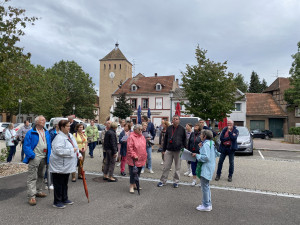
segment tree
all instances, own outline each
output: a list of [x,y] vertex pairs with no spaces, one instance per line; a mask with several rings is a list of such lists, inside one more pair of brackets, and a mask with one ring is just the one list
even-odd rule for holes
[[47,70],[47,72],[53,75],[61,78],[64,88],[67,94],[64,96],[64,100],[62,116],[73,114],[73,106],[75,106],[75,115],[81,118],[94,119],[95,117],[94,113],[96,100],[96,92],[94,89],[94,84],[89,74],[84,72],[80,66],[74,61],[62,61],[55,63],[53,67]]
[[210,118],[213,128],[215,120],[219,121],[221,120],[234,109],[234,104],[237,99],[235,98],[236,92],[236,86],[233,79],[233,73],[226,73],[227,65],[226,67],[227,62],[221,63],[216,63],[207,58],[206,57],[207,50],[200,49],[198,45],[195,52],[198,65],[186,66],[187,71],[182,73],[182,85],[185,91],[186,96],[190,102],[185,105],[187,112],[206,120]]
[[292,64],[292,66],[289,72],[291,76],[290,79],[290,84],[292,87],[286,90],[284,94],[284,98],[286,102],[287,100],[288,106],[288,108],[291,110],[295,109],[295,108],[300,106],[300,42],[298,42],[298,51],[296,54],[292,55],[292,57],[294,60]]
[[267,83],[265,79],[263,79],[261,83],[261,92],[260,90],[261,94],[268,86]]
[[261,90],[261,83],[260,83],[258,74],[256,72],[252,71],[251,77],[250,79],[250,83],[248,91],[250,93],[259,93],[263,92]]
[[34,22],[39,18],[35,17],[29,17],[25,16],[25,10],[17,8],[11,6],[7,6],[7,2],[10,0],[5,0],[0,6],[0,72],[0,111],[7,112],[11,112],[15,111],[18,106],[18,101],[12,102],[12,98],[16,97],[11,94],[19,91],[16,88],[16,84],[24,74],[23,73],[23,66],[26,61],[30,58],[30,53],[24,54],[22,48],[16,45],[20,40],[21,36],[25,35],[23,29],[29,24],[34,25]]
[[115,108],[113,113],[112,111],[113,116],[123,119],[125,119],[130,116],[133,112],[131,104],[128,103],[128,98],[127,100],[126,95],[125,93],[121,93],[117,99],[116,103],[116,107]]
[[244,81],[244,78],[242,74],[238,73],[233,77],[235,78],[233,78],[236,85],[238,89],[244,93],[246,93],[248,89],[248,85],[247,82]]

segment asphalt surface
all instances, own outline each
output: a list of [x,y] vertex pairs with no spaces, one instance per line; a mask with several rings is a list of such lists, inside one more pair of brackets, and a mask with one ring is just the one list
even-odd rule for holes
[[74,205],[67,206],[65,209],[57,209],[52,207],[53,197],[53,190],[47,198],[38,198],[36,206],[29,206],[26,197],[26,181],[27,173],[16,175],[4,178],[0,178],[0,200],[1,224],[41,224],[45,225],[50,224],[81,224],[129,224],[133,225],[148,224],[219,224],[227,225],[238,224],[261,224],[272,225],[281,224],[291,225],[300,223],[300,198],[281,197],[269,195],[212,189],[212,196],[213,210],[210,212],[200,212],[195,209],[201,202],[201,191],[199,187],[193,187],[181,185],[176,189],[169,185],[160,188],[156,187],[156,182],[145,181],[141,181],[142,190],[141,195],[129,193],[129,182],[127,178],[120,178],[117,183],[109,183],[102,180],[100,176],[90,175],[87,176],[87,182],[89,190],[90,199],[90,203],[88,203],[83,190],[82,182],[69,183],[69,199],[74,200]]

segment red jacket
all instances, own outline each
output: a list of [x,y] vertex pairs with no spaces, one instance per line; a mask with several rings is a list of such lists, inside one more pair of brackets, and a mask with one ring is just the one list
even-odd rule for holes
[[129,137],[127,141],[127,161],[128,165],[133,166],[134,166],[133,159],[134,158],[138,157],[138,161],[134,162],[137,167],[141,167],[145,165],[147,157],[146,146],[146,141],[143,135],[141,134],[137,134],[134,132],[132,132]]

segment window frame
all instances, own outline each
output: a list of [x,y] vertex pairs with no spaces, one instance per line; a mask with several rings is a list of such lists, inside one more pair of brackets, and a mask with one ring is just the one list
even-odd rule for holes
[[[148,109],[149,107],[149,98],[143,98],[142,97],[141,102],[142,109]],[[143,101],[146,100],[148,101],[147,107],[144,107]]]

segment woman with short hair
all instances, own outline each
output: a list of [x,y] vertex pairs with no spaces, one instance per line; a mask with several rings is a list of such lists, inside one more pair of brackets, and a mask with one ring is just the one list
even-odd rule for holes
[[127,163],[129,167],[130,177],[130,187],[129,192],[134,195],[134,189],[136,189],[135,183],[134,179],[133,168],[135,165],[138,169],[138,175],[139,177],[143,166],[145,165],[147,157],[146,146],[146,140],[142,134],[142,127],[140,124],[136,124],[138,125],[135,125],[133,130],[134,130],[130,135],[127,141]]
[[52,148],[50,158],[50,162],[49,169],[52,174],[53,179],[54,191],[54,200],[53,207],[60,208],[65,208],[65,205],[70,205],[74,203],[68,198],[68,182],[70,173],[75,172],[77,163],[77,159],[82,159],[82,155],[79,151],[78,146],[74,137],[74,136],[69,133],[70,129],[70,122],[66,120],[61,120],[58,124],[60,132],[56,136],[52,143]]
[[12,159],[16,152],[16,147],[15,140],[17,140],[16,137],[16,133],[14,129],[14,124],[12,123],[11,122],[7,128],[6,127],[5,135],[6,145],[9,152],[9,154],[7,158],[7,162],[9,163],[13,160]]

